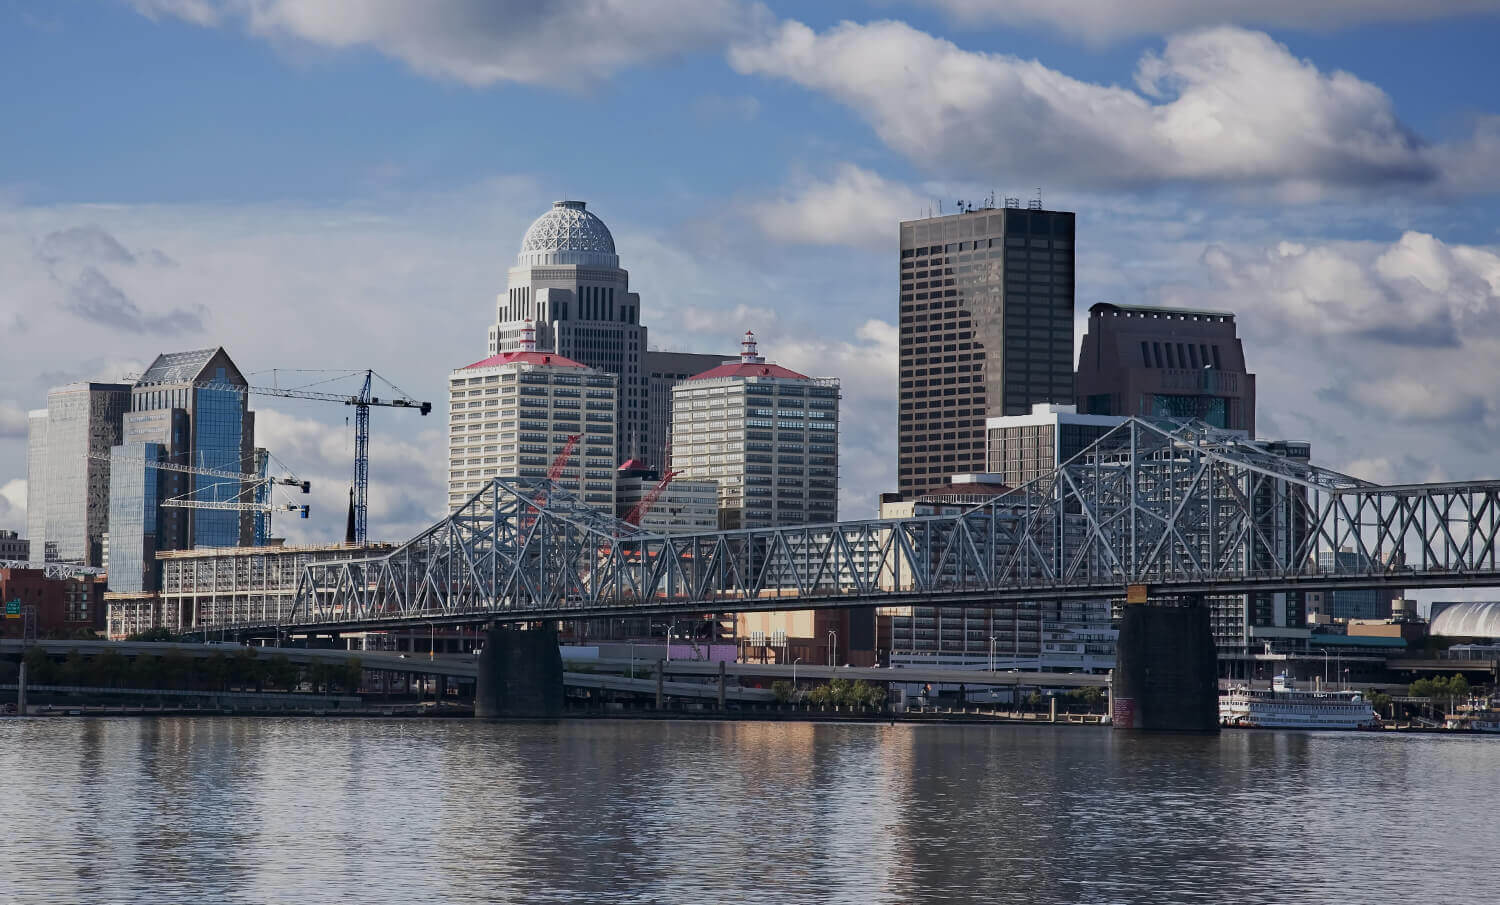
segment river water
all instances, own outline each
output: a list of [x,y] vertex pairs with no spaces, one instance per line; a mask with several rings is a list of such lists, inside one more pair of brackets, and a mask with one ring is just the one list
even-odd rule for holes
[[1098,728],[612,721],[511,724],[470,721],[202,718],[0,720],[0,903],[642,903],[1209,902],[1264,903],[1491,902],[1500,897],[1495,854],[1500,838],[1500,738],[1235,731],[1216,737],[1129,737]]

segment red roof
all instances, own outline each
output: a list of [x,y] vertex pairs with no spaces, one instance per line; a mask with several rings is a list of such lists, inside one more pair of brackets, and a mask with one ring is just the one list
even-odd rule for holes
[[770,377],[809,380],[808,376],[774,364],[764,363],[750,363],[740,361],[725,363],[688,379],[693,380],[730,377]]
[[535,364],[582,368],[587,366],[570,359],[553,353],[532,351],[513,350],[498,354],[466,366],[460,370],[493,367],[509,364]]

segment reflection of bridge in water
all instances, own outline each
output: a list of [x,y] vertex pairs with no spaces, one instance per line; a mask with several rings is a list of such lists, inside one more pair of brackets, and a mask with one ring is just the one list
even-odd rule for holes
[[1382,486],[1320,468],[1202,425],[1132,420],[1118,427],[1053,473],[960,514],[682,535],[655,535],[602,513],[553,486],[496,478],[452,515],[385,555],[308,564],[292,612],[223,627],[244,634],[375,630],[426,623],[513,623],[588,617],[820,608],[846,606],[973,605],[1068,597],[1196,597],[1207,594],[1500,584],[1500,481]]

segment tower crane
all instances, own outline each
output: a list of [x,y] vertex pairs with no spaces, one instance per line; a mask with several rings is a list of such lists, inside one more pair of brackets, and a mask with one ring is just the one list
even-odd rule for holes
[[[304,519],[308,517],[309,505],[291,503],[277,504],[270,501],[269,496],[260,491],[273,486],[287,486],[297,488],[304,494],[310,493],[310,482],[292,476],[272,477],[256,472],[241,472],[227,469],[193,466],[164,461],[133,457],[88,454],[87,458],[108,462],[134,465],[157,470],[221,478],[241,484],[240,495],[244,495],[246,487],[251,490],[252,500],[191,500],[191,492],[181,496],[161,499],[160,506],[172,508],[237,511],[262,514],[268,518],[270,513],[278,511],[297,512]],[[264,531],[269,535],[269,523],[267,519]]]
[[[375,406],[417,410],[424,417],[432,411],[432,403],[418,401],[372,370],[366,369],[360,371],[335,372],[344,377],[363,375],[361,391],[353,395],[300,389],[257,386],[241,387],[218,381],[191,383],[196,388],[337,403],[355,407],[355,442],[353,483],[355,525],[354,538],[356,545],[364,546],[367,536],[369,425],[369,408]],[[377,397],[372,394],[373,380],[377,377],[396,394],[390,397]]]

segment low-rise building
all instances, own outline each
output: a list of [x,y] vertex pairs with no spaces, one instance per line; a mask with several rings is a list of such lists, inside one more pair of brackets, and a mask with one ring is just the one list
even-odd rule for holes
[[104,581],[102,576],[74,576],[63,578],[47,578],[44,570],[18,567],[2,567],[0,571],[0,600],[17,603],[18,615],[0,618],[0,637],[22,637],[29,618],[34,620],[36,637],[71,637],[90,634],[105,628]]
[[30,541],[19,536],[18,532],[14,530],[0,530],[0,561],[15,561],[24,562],[30,560]]
[[291,613],[301,573],[307,564],[383,553],[391,549],[391,544],[378,544],[360,548],[339,544],[307,546],[273,546],[204,549],[160,552],[156,556],[161,577],[160,592],[113,592],[105,595],[108,636],[115,640],[158,627],[179,632],[237,623],[273,623]]

